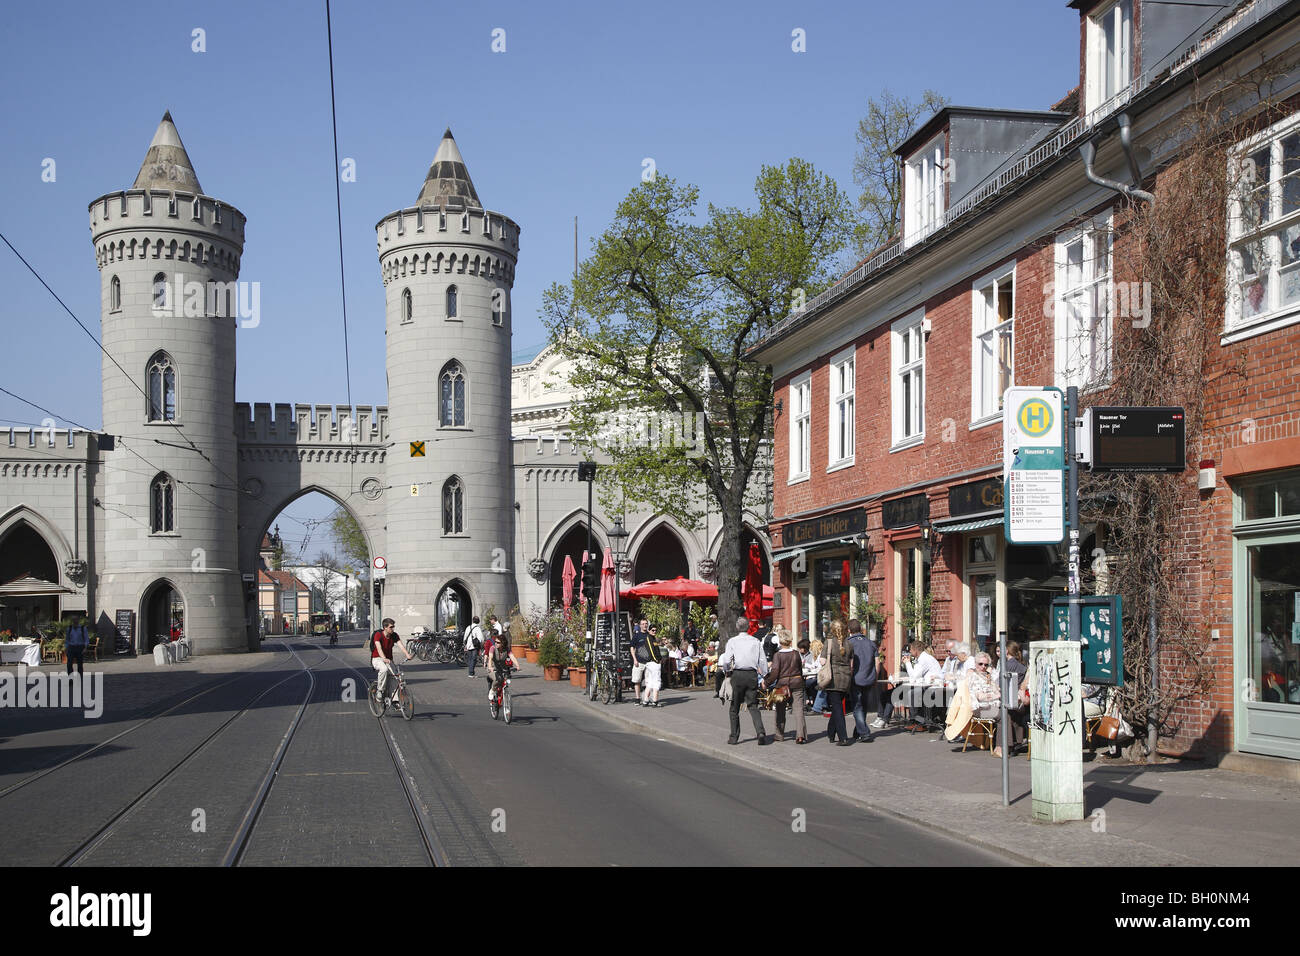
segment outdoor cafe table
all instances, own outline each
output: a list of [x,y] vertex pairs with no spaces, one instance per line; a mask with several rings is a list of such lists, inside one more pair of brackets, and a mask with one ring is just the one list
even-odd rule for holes
[[[938,721],[926,720],[923,713],[926,708],[938,709],[945,715],[957,689],[955,682],[949,681],[927,681],[919,683],[911,682],[899,674],[887,681],[892,687],[891,693],[902,691],[900,698],[900,706],[908,709],[912,722],[934,729],[942,729],[942,714]],[[938,695],[942,691],[942,704]]]
[[0,643],[0,663],[7,664],[25,664],[29,666],[39,666],[41,662],[41,645],[35,642],[29,643],[11,642],[9,643]]

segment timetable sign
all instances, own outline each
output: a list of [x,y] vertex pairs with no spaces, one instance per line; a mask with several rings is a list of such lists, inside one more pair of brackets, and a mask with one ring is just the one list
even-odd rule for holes
[[1014,544],[1057,544],[1065,537],[1065,430],[1063,393],[1057,388],[1010,387],[1006,390],[1003,401],[1004,501],[1004,525],[1007,541]]

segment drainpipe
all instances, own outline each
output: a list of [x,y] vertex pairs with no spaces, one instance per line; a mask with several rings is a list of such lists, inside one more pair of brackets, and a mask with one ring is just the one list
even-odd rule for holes
[[1139,188],[1142,181],[1140,170],[1132,144],[1130,119],[1126,113],[1121,113],[1117,118],[1121,144],[1124,150],[1134,182],[1133,186],[1128,185],[1096,175],[1093,169],[1096,152],[1095,140],[1090,140],[1080,145],[1079,152],[1085,167],[1085,174],[1088,180],[1096,184],[1120,193],[1129,198],[1150,203],[1154,202],[1154,195]]

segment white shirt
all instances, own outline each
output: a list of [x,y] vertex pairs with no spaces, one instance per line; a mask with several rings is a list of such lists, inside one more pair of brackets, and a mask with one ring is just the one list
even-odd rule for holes
[[748,634],[740,634],[730,639],[719,660],[719,665],[728,671],[736,669],[755,669],[760,677],[768,672],[768,663],[761,644],[756,638]]
[[481,642],[483,638],[482,628],[480,624],[474,624],[466,631],[465,642],[465,650],[474,650],[474,639],[476,635]]
[[806,654],[801,654],[803,674],[804,678],[811,678],[816,676],[820,669],[821,665],[821,659],[814,657],[811,651]]
[[933,678],[939,678],[943,677],[943,671],[935,658],[927,651],[922,651],[914,665],[910,660],[904,659],[903,663],[907,671],[909,681],[915,683],[923,682]]

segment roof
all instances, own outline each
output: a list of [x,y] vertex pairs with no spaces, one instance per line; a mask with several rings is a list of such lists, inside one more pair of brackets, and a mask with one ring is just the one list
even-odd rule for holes
[[202,194],[202,189],[169,111],[166,111],[154,135],[132,189],[158,188]]
[[450,201],[460,202],[469,207],[482,208],[481,204],[460,152],[449,128],[445,131],[416,202],[416,206],[427,203],[440,205]]
[[282,570],[278,571],[273,570],[262,572],[283,589],[290,590],[311,590],[298,577],[291,572]]
[[1053,122],[1058,124],[1064,122],[1069,116],[1055,110],[1023,110],[976,107],[946,106],[940,109],[901,144],[894,152],[899,157],[906,158],[946,126],[953,116],[974,117],[1009,121],[1020,120]]

